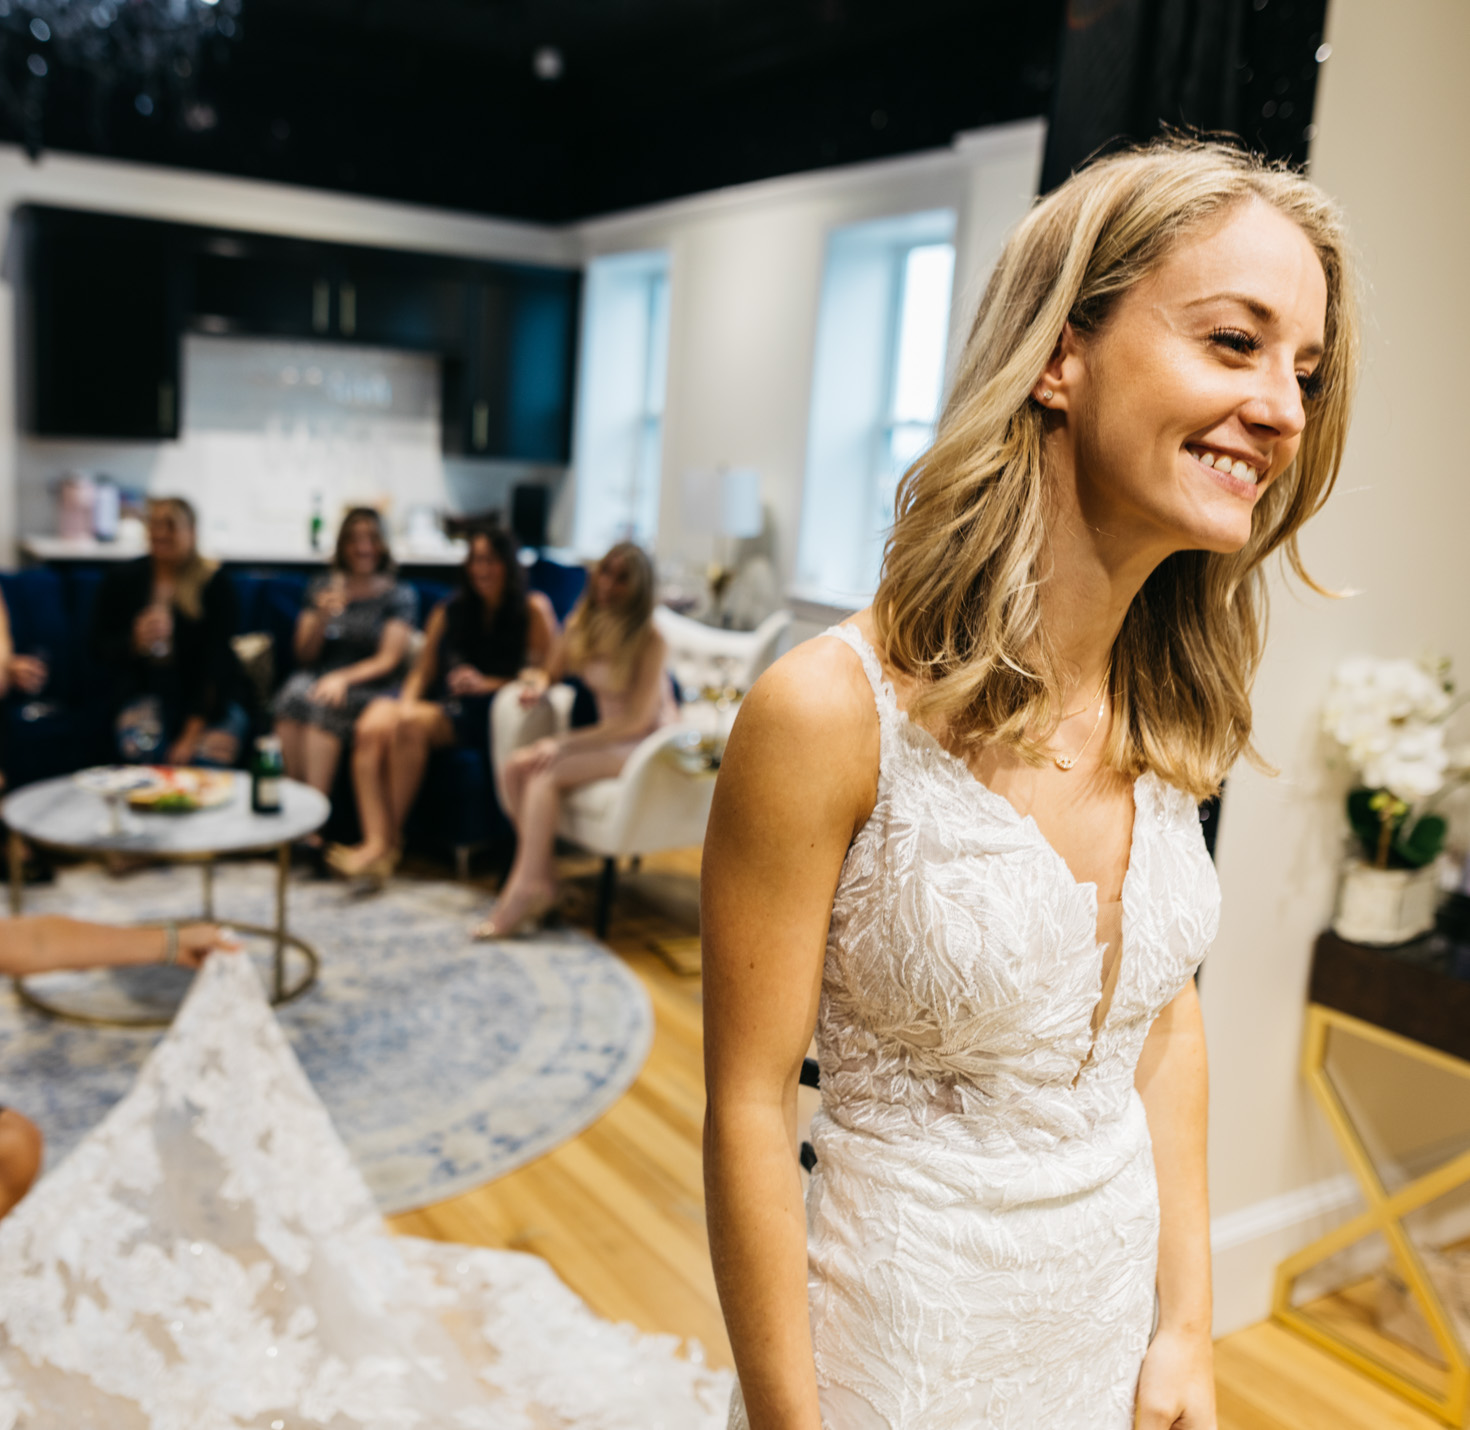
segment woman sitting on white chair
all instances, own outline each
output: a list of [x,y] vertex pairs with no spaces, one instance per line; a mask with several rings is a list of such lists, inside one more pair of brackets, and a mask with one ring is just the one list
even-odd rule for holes
[[561,796],[566,790],[619,775],[630,754],[648,734],[677,718],[677,709],[665,667],[667,646],[652,620],[654,581],[649,557],[633,543],[619,543],[593,567],[584,593],[568,620],[561,650],[550,671],[526,675],[521,700],[535,704],[563,674],[577,674],[595,696],[598,718],[593,725],[538,740],[514,753],[503,774],[507,814],[519,837],[516,857],[492,913],[473,930],[476,939],[498,939],[537,926],[554,905],[557,891],[553,854]]

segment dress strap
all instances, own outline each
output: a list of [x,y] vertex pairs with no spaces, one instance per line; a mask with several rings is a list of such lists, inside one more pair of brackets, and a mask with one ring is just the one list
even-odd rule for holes
[[884,676],[878,656],[871,645],[853,625],[842,623],[830,627],[821,634],[840,640],[854,651],[859,658],[873,691],[880,725],[880,779],[890,766],[890,752],[899,734],[897,724],[902,717],[892,685]]

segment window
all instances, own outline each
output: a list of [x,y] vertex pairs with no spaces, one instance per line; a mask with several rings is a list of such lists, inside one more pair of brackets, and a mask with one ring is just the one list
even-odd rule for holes
[[580,554],[595,557],[619,540],[631,539],[650,549],[657,532],[669,317],[668,257],[664,252],[619,254],[594,260],[587,271],[573,463],[576,483],[573,543]]
[[932,440],[941,402],[954,271],[954,213],[937,210],[835,229],[829,240],[819,314],[802,518],[798,541],[797,594],[839,605],[863,604],[877,587],[884,541],[891,525],[897,485],[904,471]]

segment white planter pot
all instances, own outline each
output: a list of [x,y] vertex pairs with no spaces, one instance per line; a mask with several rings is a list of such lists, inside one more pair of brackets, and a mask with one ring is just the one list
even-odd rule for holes
[[1407,942],[1433,929],[1439,893],[1437,864],[1416,870],[1378,869],[1357,858],[1344,865],[1332,930],[1347,941],[1368,945],[1388,946]]

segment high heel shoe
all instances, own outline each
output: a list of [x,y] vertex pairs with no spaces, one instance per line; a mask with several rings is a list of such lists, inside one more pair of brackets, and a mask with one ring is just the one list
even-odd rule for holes
[[401,861],[402,851],[394,848],[373,861],[358,872],[358,877],[370,884],[375,890],[380,891],[387,886]]
[[538,931],[545,925],[556,904],[556,897],[553,893],[540,896],[529,904],[518,920],[503,927],[497,921],[498,904],[489,916],[471,929],[471,939],[478,942],[500,940]]
[[363,880],[380,890],[389,882],[401,859],[401,850],[393,849],[363,865],[357,861],[356,852],[351,847],[334,843],[326,850],[325,861],[333,871],[346,878]]

